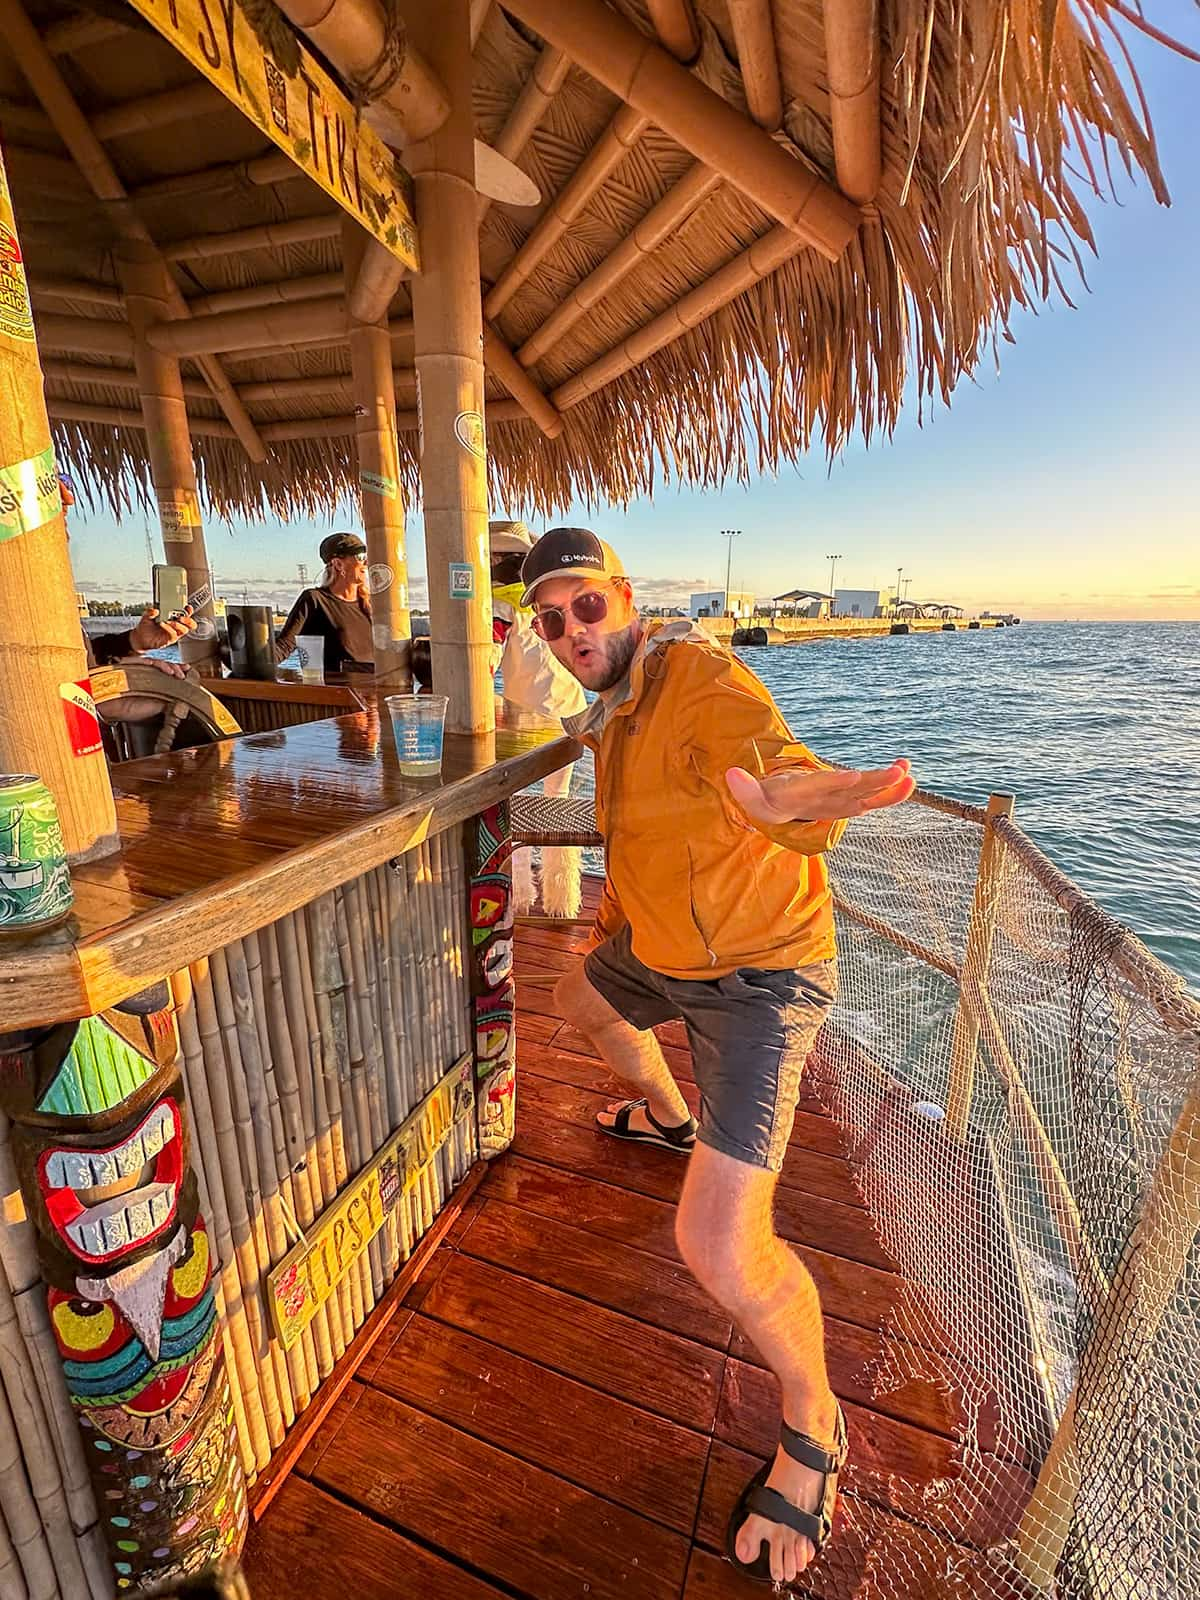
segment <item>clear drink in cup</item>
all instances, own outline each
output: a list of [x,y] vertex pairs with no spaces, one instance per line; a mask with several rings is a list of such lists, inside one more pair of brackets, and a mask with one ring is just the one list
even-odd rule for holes
[[386,696],[385,700],[393,729],[400,771],[408,776],[426,776],[440,772],[443,750],[444,722],[448,701],[446,696],[409,694]]
[[324,654],[325,640],[323,635],[300,635],[296,642],[296,650],[299,658],[302,681],[306,683],[320,684],[324,683]]

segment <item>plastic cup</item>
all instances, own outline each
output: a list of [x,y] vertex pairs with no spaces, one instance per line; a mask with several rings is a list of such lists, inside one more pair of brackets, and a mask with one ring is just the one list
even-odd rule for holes
[[324,683],[324,650],[325,640],[323,636],[300,635],[296,642],[296,649],[299,659],[302,682],[318,684]]
[[410,776],[426,776],[440,772],[443,752],[444,722],[448,701],[444,695],[388,695],[385,700],[392,725],[400,770],[402,774]]

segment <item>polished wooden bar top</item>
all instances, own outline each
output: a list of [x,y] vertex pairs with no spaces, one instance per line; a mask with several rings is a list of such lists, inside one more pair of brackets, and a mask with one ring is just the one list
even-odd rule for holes
[[504,723],[499,706],[496,734],[476,737],[447,735],[441,774],[427,779],[406,778],[399,770],[390,722],[382,709],[383,691],[356,686],[362,711],[114,766],[111,770],[121,844],[117,853],[71,869],[76,904],[67,922],[38,936],[0,938],[0,1033],[93,1013],[262,926],[528,786],[576,758],[581,748],[552,725],[532,730]]

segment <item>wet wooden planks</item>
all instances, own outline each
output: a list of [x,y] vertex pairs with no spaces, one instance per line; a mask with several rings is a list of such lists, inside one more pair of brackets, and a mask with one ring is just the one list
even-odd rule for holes
[[[614,1087],[586,1041],[553,1011],[554,951],[578,959],[579,937],[538,927],[517,939],[522,992],[540,997],[541,1009],[521,1011],[518,1137],[514,1151],[493,1166],[390,1328],[328,1416],[251,1540],[246,1563],[254,1600],[345,1600],[346,1595],[429,1594],[436,1600],[483,1600],[495,1594],[545,1600],[749,1600],[756,1590],[722,1560],[725,1522],[740,1486],[771,1448],[777,1425],[777,1387],[750,1345],[689,1277],[674,1245],[674,1206],[686,1165],[663,1153],[624,1147],[593,1132],[590,1120]],[[902,1287],[869,1223],[830,1123],[814,1100],[803,1102],[777,1207],[780,1230],[797,1244],[823,1294],[831,1379],[846,1408],[853,1450],[839,1534],[816,1592],[827,1600],[854,1594],[880,1541],[907,1554],[908,1568],[956,1563],[1009,1526],[1025,1485],[1018,1472],[992,1464],[993,1499],[963,1512],[954,1494],[932,1492],[958,1476],[956,1402],[943,1389],[920,1379],[881,1385],[871,1375],[890,1355],[882,1325]],[[690,1095],[690,1061],[679,1029],[666,1028],[664,1046]],[[924,1492],[931,1510],[916,1521]]]

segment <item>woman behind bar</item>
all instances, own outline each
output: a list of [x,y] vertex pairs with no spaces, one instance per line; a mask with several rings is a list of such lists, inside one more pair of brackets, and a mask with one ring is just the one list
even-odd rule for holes
[[374,670],[371,609],[368,594],[365,544],[359,536],[345,531],[329,535],[319,546],[319,555],[325,565],[319,585],[301,592],[275,642],[275,658],[278,663],[291,654],[300,636],[318,636],[324,639],[324,665],[326,674]]

